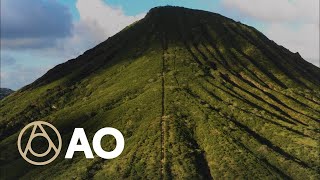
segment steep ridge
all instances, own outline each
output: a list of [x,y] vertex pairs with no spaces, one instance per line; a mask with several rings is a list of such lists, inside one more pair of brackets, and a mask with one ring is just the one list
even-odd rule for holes
[[[0,148],[2,152],[0,158],[1,174],[7,178],[18,178],[27,179],[34,176],[45,179],[61,178],[66,179],[76,178],[89,179],[133,178],[156,179],[216,179],[253,178],[286,179],[319,178],[319,168],[320,78],[320,69],[307,62],[297,53],[293,53],[283,47],[278,45],[253,28],[217,14],[203,11],[174,7],[160,7],[153,9],[142,19],[80,56],[54,68],[33,83],[0,102]],[[35,120],[42,120],[50,122],[55,125],[63,136],[64,146],[59,158],[47,166],[39,167],[30,165],[21,158],[16,147],[16,140],[19,132],[24,125]],[[64,159],[67,144],[75,127],[84,127],[90,140],[98,129],[109,126],[119,129],[124,135],[126,143],[124,152],[118,158],[111,160],[104,160],[98,157],[91,159],[85,159],[83,153],[76,153],[72,160]],[[114,140],[106,137],[103,141],[103,148],[107,150],[114,148]]]

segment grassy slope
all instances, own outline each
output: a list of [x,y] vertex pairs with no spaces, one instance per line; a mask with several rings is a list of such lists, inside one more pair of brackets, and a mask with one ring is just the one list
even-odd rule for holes
[[[32,177],[64,179],[143,178],[209,178],[271,178],[319,178],[319,141],[320,97],[319,80],[320,70],[304,61],[298,55],[294,54],[270,41],[254,29],[212,13],[181,9],[164,8],[153,10],[147,17],[74,60],[56,68],[31,85],[0,102],[0,124],[1,174],[6,178],[21,177],[27,179]],[[44,120],[53,123],[63,136],[63,150],[58,159],[49,165],[42,167],[36,167],[28,164],[21,159],[16,147],[17,134],[24,125],[35,120]],[[98,157],[92,160],[86,160],[82,153],[77,153],[73,160],[65,160],[64,156],[73,128],[83,126],[90,140],[97,130],[107,125],[119,129],[124,135],[126,143],[124,152],[118,158],[111,160],[103,160]],[[105,138],[103,144],[105,149],[115,147],[112,139]],[[163,147],[165,156],[160,155]]]

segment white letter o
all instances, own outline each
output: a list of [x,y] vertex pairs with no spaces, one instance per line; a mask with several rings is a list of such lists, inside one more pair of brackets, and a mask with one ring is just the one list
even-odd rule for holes
[[[103,128],[96,132],[95,136],[94,134],[92,145],[93,143],[93,148],[96,154],[102,158],[107,159],[111,159],[115,158],[121,154],[124,148],[124,138],[121,132],[118,130],[114,128],[108,127],[104,128]],[[112,151],[108,152],[103,150],[101,146],[101,140],[104,135],[113,135],[116,140],[116,148]]]

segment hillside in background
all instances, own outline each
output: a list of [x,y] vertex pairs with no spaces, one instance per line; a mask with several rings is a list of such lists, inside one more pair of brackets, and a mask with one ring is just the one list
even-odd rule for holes
[[13,90],[6,88],[0,88],[0,100],[1,100],[7,96],[14,92]]
[[[152,8],[145,18],[131,25],[112,37],[76,58],[59,65],[49,71],[39,79],[0,102],[0,156],[1,178],[8,179],[18,178],[27,179],[36,177],[40,179],[169,179],[288,179],[319,179],[320,101],[320,69],[304,60],[298,53],[294,53],[270,40],[256,29],[214,13],[175,7]],[[16,143],[19,132],[25,125],[37,119],[52,123],[61,133],[63,140],[62,152],[54,162],[42,167],[30,165],[21,158]],[[105,160],[98,157],[86,160],[83,153],[76,153],[73,159],[63,159],[74,128],[83,127],[90,141],[97,130],[104,127],[115,127],[123,133],[125,140],[125,149],[120,156],[112,160]],[[114,149],[114,139],[104,138],[102,143],[105,150]]]

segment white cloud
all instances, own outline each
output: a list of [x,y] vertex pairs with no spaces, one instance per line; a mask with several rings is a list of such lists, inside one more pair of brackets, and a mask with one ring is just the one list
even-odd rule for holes
[[271,23],[264,31],[267,36],[271,39],[277,40],[277,43],[283,45],[291,50],[291,51],[300,53],[302,57],[303,57],[310,62],[318,66],[319,66],[319,26],[315,24],[303,24],[300,26],[293,29],[292,27],[283,24]]
[[[1,43],[5,43],[10,46],[13,56],[15,51],[18,54],[27,54],[33,57],[29,64],[36,64],[38,65],[28,65],[21,61],[20,56],[12,57],[16,59],[16,64],[9,68],[7,67],[2,69],[0,77],[1,79],[1,87],[6,87],[14,89],[18,89],[27,84],[31,83],[42,75],[49,69],[53,68],[55,64],[64,62],[69,59],[77,57],[85,51],[93,47],[121,30],[132,23],[144,17],[145,14],[141,14],[136,16],[128,16],[119,8],[111,7],[102,0],[78,0],[76,6],[80,16],[80,20],[72,22],[71,32],[69,36],[62,38],[58,38],[53,41],[43,41],[46,43],[50,43],[45,46],[40,44],[43,42],[41,40],[26,38],[8,42],[1,39]],[[33,47],[33,44],[38,44],[41,48]],[[11,47],[19,45],[20,49]],[[6,53],[2,49],[0,53]]]
[[102,0],[78,0],[76,4],[77,9],[80,17],[79,21],[74,22],[73,27],[72,35],[69,37],[57,42],[57,46],[47,50],[53,54],[58,54],[66,60],[69,59],[74,58],[82,53],[87,50],[104,41],[109,37],[114,35],[127,26],[143,18],[146,14],[142,14],[135,16],[129,16],[125,15],[121,8],[112,7],[107,4]]
[[297,21],[305,23],[319,23],[319,0],[222,0],[222,5],[230,9],[236,9],[240,11],[244,15],[256,18],[261,20],[274,22],[278,21],[283,22],[283,21],[290,22],[297,22]]
[[77,0],[76,6],[79,12],[80,18],[80,23],[88,25],[92,29],[93,34],[97,34],[96,29],[98,29],[98,33],[102,35],[101,39],[102,38],[106,39],[106,37],[111,36],[115,34],[127,26],[136,21],[144,17],[145,14],[141,14],[136,16],[126,16],[121,8],[113,7],[109,6],[102,0]]
[[265,28],[259,29],[268,36],[272,40],[294,52],[299,52],[303,58],[316,65],[319,66],[319,0],[244,0],[222,0],[222,4],[226,9],[238,12],[241,16],[253,19],[263,23]]

